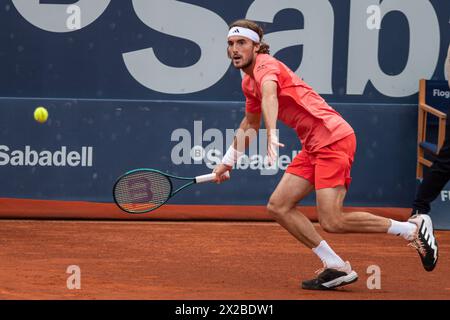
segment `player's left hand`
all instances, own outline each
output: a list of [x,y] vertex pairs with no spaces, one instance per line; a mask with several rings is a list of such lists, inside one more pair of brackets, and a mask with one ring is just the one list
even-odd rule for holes
[[277,163],[278,157],[278,151],[279,147],[284,147],[285,145],[284,144],[279,142],[278,138],[275,132],[271,131],[268,136],[268,146],[267,152],[269,165],[272,166],[276,163]]

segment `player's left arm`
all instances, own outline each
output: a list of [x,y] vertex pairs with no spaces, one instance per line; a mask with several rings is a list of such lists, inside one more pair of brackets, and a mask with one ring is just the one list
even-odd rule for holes
[[267,132],[268,150],[267,150],[269,162],[270,165],[272,165],[276,162],[278,155],[278,147],[284,147],[284,145],[278,141],[278,137],[276,134],[276,123],[278,116],[278,111],[279,107],[277,90],[278,92],[278,84],[276,81],[268,80],[262,83],[261,88],[262,94],[261,107],[264,121]]

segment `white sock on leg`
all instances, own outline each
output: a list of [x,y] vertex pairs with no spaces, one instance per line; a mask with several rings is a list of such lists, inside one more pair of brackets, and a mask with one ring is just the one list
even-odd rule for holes
[[388,230],[388,234],[392,234],[394,235],[401,236],[407,240],[412,240],[414,236],[417,229],[417,228],[416,224],[409,222],[401,222],[390,219],[391,223],[391,225],[389,229]]
[[345,262],[331,249],[325,240],[322,240],[319,245],[315,248],[311,249],[322,261],[328,268],[337,268],[335,269],[341,268],[345,266]]

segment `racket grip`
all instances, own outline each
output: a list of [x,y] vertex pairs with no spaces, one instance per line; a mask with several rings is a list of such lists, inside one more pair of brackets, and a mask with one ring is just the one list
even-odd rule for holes
[[[197,176],[195,178],[196,183],[202,183],[209,182],[213,181],[216,177],[216,173],[210,173],[212,174],[208,174]],[[229,171],[227,171],[223,174],[227,177],[230,177]]]

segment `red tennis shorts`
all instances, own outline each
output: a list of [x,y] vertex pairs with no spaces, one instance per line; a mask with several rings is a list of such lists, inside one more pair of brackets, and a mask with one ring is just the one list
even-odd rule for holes
[[326,188],[333,188],[337,186],[345,186],[347,190],[351,182],[351,169],[356,149],[356,137],[354,133],[346,137],[320,149],[314,152],[309,152],[302,150],[293,160],[286,170],[286,172],[299,176],[306,179],[315,186],[315,190]]

